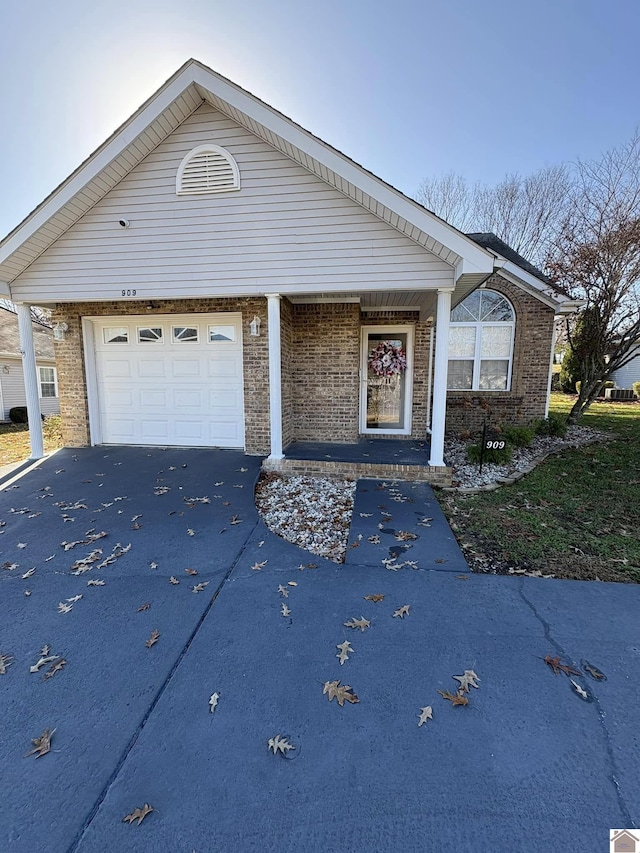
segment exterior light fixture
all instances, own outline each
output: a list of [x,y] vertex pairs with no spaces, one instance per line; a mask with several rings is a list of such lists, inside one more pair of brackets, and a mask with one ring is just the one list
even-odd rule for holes
[[10,366],[5,364],[2,369],[2,372],[5,374],[9,374],[10,372]]
[[258,316],[254,316],[254,318],[250,324],[250,336],[260,336],[260,329],[261,321]]
[[53,336],[56,341],[61,341],[65,340],[65,334],[68,330],[68,324],[64,322],[59,322],[54,324],[53,329]]

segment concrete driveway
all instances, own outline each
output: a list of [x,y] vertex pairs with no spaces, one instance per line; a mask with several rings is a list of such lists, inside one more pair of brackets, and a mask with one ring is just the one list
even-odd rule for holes
[[[271,535],[258,519],[252,499],[260,461],[233,451],[97,449],[59,452],[0,495],[0,644],[0,652],[13,658],[0,678],[0,850],[4,853],[130,853],[211,853],[215,851],[509,851],[606,851],[610,829],[640,825],[640,763],[638,731],[640,660],[639,586],[470,575],[429,490],[360,481],[351,540],[361,542],[342,567],[317,558]],[[437,692],[457,690],[453,677],[471,668],[481,678],[467,705],[454,707]],[[358,703],[328,701],[322,685],[338,679],[360,697]],[[379,558],[392,547],[406,561],[415,554],[419,569],[385,570]],[[44,646],[68,663],[46,680],[51,663],[32,673]],[[588,698],[583,699],[567,677],[544,664],[547,654],[582,672],[571,676]],[[24,757],[46,728],[55,730],[48,755]],[[73,575],[69,568],[99,547],[102,552],[84,573]],[[296,748],[274,756],[266,745],[277,734]],[[147,803],[155,808],[140,825],[122,819]],[[418,534],[404,553],[396,550],[400,530]],[[594,681],[580,665],[585,660],[607,676]],[[346,640],[354,650],[341,666],[337,646]],[[432,705],[434,717],[418,727],[421,708]],[[371,623],[364,631],[343,624],[363,617]],[[380,532],[376,513],[394,516]],[[408,603],[409,615],[393,618],[394,611]],[[216,691],[220,701],[212,714],[208,699]],[[380,534],[381,544],[372,548],[367,536]]]

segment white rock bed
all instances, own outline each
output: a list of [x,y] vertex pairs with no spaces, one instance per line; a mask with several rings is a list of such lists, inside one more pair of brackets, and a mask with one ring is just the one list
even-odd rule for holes
[[336,481],[320,478],[298,476],[287,478],[272,475],[261,481],[256,492],[256,505],[265,523],[270,530],[290,542],[316,555],[338,562],[343,562],[348,540],[356,483],[351,481]]

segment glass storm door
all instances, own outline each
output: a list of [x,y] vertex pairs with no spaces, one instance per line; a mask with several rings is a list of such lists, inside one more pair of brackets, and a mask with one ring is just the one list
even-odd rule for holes
[[413,342],[413,326],[363,326],[362,331],[360,382],[360,432],[364,434],[390,434],[407,435],[411,433],[411,409]]

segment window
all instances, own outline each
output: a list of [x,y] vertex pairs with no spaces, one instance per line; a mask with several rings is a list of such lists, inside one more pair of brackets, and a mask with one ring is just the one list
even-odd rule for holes
[[208,327],[209,337],[209,342],[221,342],[219,341],[235,342],[235,326],[231,325],[211,325]]
[[40,397],[43,398],[54,398],[58,396],[57,389],[57,384],[56,369],[53,367],[39,367]]
[[198,327],[184,327],[180,326],[178,327],[172,327],[173,339],[174,342],[198,342]]
[[214,144],[197,146],[184,157],[178,169],[176,180],[176,194],[180,195],[193,194],[208,194],[240,190],[240,177],[237,163],[228,151]]
[[510,388],[515,322],[515,313],[509,301],[501,294],[488,290],[476,290],[451,311],[447,389],[454,390],[504,391]]
[[127,327],[107,327],[103,329],[103,339],[105,344],[122,343],[128,343],[128,339],[129,331]]
[[163,343],[163,329],[160,327],[143,327],[138,329],[138,343]]

